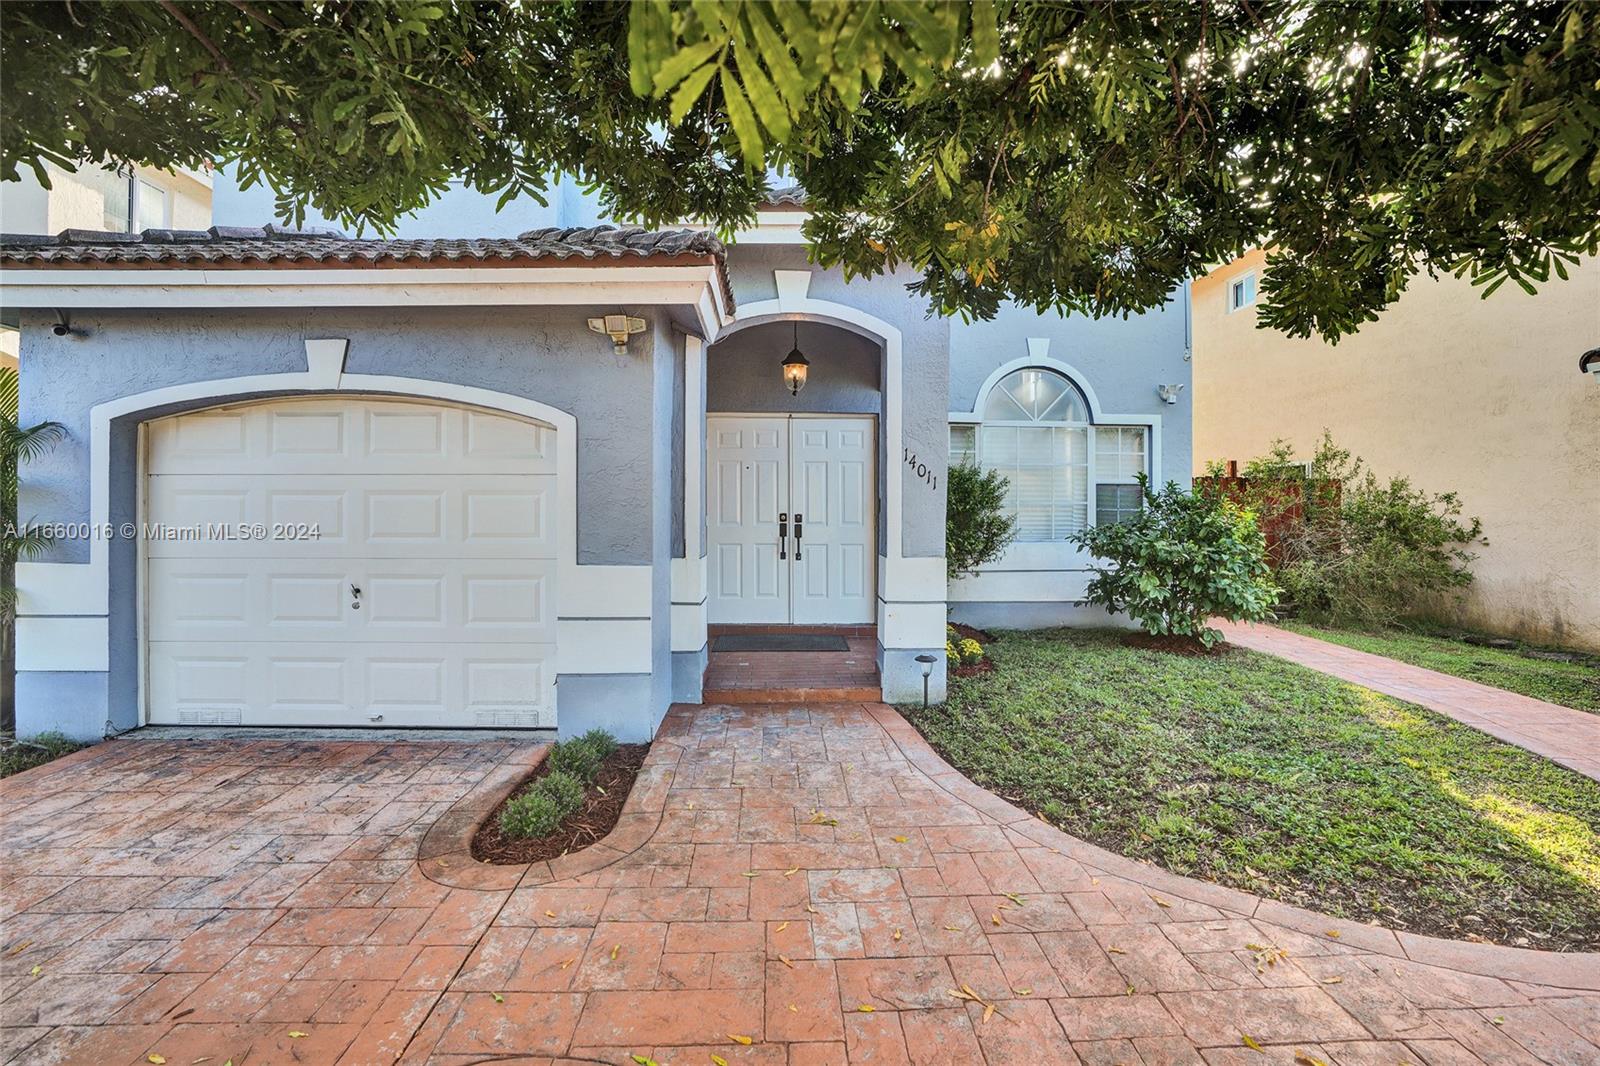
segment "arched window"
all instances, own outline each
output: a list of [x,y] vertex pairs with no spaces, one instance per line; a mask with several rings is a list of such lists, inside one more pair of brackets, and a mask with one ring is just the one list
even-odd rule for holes
[[1085,426],[1089,423],[1087,408],[1077,389],[1061,374],[1046,369],[1026,368],[1012,372],[1000,380],[989,393],[983,414],[983,423],[1013,423],[1023,425],[1038,423],[1060,423]]
[[1060,542],[1094,522],[1119,521],[1139,511],[1139,492],[1132,479],[1146,469],[1147,439],[1145,427],[1092,426],[1088,407],[1079,389],[1066,376],[1051,369],[1033,367],[1016,370],[997,381],[982,401],[981,422],[951,425],[950,462],[974,461],[984,469],[998,470],[1009,480],[1008,505],[1017,519],[1018,542]]

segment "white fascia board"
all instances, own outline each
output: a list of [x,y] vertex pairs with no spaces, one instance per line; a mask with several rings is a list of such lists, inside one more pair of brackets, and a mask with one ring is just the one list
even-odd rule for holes
[[702,333],[713,338],[732,316],[714,264],[677,266],[503,267],[455,267],[356,269],[329,268],[275,269],[7,269],[0,272],[0,305],[10,308],[71,309],[112,308],[411,306],[652,304],[694,306]]
[[801,231],[802,224],[810,217],[810,212],[794,211],[762,211],[757,213],[756,227],[739,230],[735,233],[730,243],[736,245],[805,245],[810,243]]

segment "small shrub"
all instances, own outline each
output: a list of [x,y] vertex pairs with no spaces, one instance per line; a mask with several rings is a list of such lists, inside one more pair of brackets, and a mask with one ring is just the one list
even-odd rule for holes
[[998,559],[1016,536],[1016,519],[1006,511],[1005,503],[1009,482],[999,471],[983,471],[969,461],[951,467],[947,474],[946,548],[947,578],[953,579],[984,564]]
[[618,743],[614,736],[604,730],[596,728],[588,731],[577,739],[595,750],[603,761],[618,749]]
[[947,640],[946,647],[947,664],[948,668],[953,669],[961,665],[961,657],[954,641]]
[[536,781],[535,788],[551,797],[564,811],[569,813],[582,805],[588,787],[583,780],[572,774],[561,770],[553,770]]
[[1151,492],[1146,476],[1138,479],[1145,499],[1142,511],[1125,522],[1087,528],[1071,538],[1109,566],[1091,566],[1095,575],[1088,585],[1088,599],[1110,610],[1125,612],[1150,634],[1194,637],[1208,649],[1220,640],[1223,634],[1207,625],[1209,617],[1220,616],[1232,620],[1266,619],[1280,592],[1270,576],[1264,539],[1253,513],[1223,498],[1189,493],[1170,482],[1159,493]]
[[570,811],[561,809],[555,798],[544,792],[534,788],[509,800],[501,812],[500,825],[503,832],[512,837],[542,837],[554,831]]
[[70,739],[60,732],[51,731],[20,739],[7,736],[0,736],[0,777],[5,777],[49,762],[85,747],[84,743]]
[[546,758],[552,771],[564,771],[584,782],[592,781],[605,757],[598,748],[587,741],[585,736],[556,744]]
[[981,661],[985,654],[982,645],[976,640],[969,638],[960,640],[957,646],[962,660],[969,663]]

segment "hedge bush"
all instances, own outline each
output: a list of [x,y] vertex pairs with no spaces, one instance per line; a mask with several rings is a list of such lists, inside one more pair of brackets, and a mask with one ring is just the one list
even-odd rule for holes
[[602,763],[618,746],[616,739],[606,731],[595,729],[577,738],[554,745],[547,757],[547,772],[533,782],[527,790],[508,801],[500,816],[500,827],[509,837],[539,837],[554,832],[567,816],[581,807]]
[[562,808],[555,797],[535,787],[515,797],[506,804],[500,816],[500,825],[503,832],[512,837],[542,837],[554,831],[572,810]]
[[[1406,616],[1444,612],[1472,581],[1470,546],[1484,541],[1480,520],[1464,516],[1462,502],[1454,492],[1428,493],[1401,475],[1382,479],[1325,431],[1307,469],[1293,460],[1293,450],[1286,441],[1276,441],[1267,453],[1248,462],[1242,472],[1246,486],[1244,503],[1269,517],[1275,501],[1302,497],[1303,520],[1279,527],[1274,571],[1290,612],[1306,620],[1363,628],[1387,626]],[[1285,493],[1282,487],[1293,482],[1302,488],[1300,493]]]
[[1193,637],[1208,649],[1222,638],[1221,632],[1206,625],[1210,617],[1257,621],[1267,618],[1280,592],[1271,579],[1264,538],[1253,514],[1225,499],[1187,492],[1170,482],[1159,492],[1151,492],[1147,476],[1138,477],[1145,504],[1138,515],[1119,523],[1089,527],[1071,538],[1090,551],[1103,566],[1090,565],[1095,575],[1088,584],[1087,599],[1112,611],[1125,612],[1151,634]]

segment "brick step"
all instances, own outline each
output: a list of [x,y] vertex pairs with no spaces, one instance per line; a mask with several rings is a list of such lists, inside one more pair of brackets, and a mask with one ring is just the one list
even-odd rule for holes
[[706,688],[702,695],[703,704],[824,704],[833,703],[882,702],[881,688],[872,686],[833,688],[805,687],[775,687],[763,688],[747,687],[714,689]]

